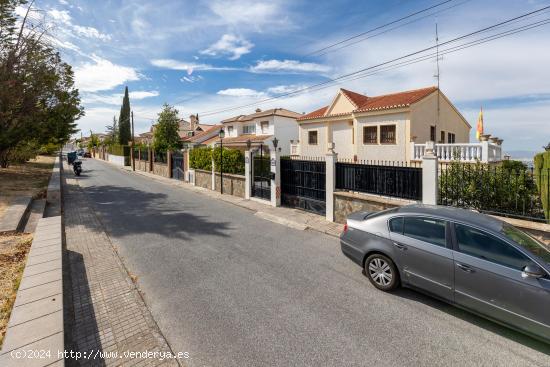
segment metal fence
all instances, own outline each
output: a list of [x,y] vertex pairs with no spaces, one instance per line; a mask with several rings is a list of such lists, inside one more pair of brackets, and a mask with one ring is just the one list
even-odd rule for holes
[[166,164],[167,162],[167,154],[166,152],[156,151],[154,153],[154,162],[157,163],[162,163]]
[[[439,193],[438,204],[473,209],[486,213],[521,219],[525,219],[534,221],[545,222],[544,207],[550,207],[550,200],[549,195],[541,195],[537,182],[539,178],[539,185],[550,185],[550,168],[537,172],[532,169],[512,169],[501,166],[478,164],[456,163],[442,164],[439,168]],[[542,191],[546,192],[550,191],[550,187],[541,187]]]
[[141,149],[140,152],[139,159],[142,161],[148,161],[149,157],[149,150],[147,149]]
[[348,163],[340,161],[336,165],[336,189],[360,192],[414,200],[422,200],[422,169],[417,167],[410,167],[405,163],[395,162],[391,165],[381,165],[352,163]]

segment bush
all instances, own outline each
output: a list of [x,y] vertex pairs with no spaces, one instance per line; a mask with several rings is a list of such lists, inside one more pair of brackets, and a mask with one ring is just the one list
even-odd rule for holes
[[189,151],[189,155],[190,167],[196,169],[208,170],[211,171],[212,148],[208,147],[201,148],[195,148]]
[[534,178],[526,169],[524,165],[513,164],[509,165],[491,166],[479,163],[475,164],[469,164],[455,161],[442,169],[439,181],[440,204],[475,209],[481,211],[490,212],[520,217],[544,218]]
[[550,224],[550,150],[542,153],[537,154],[534,158],[535,179],[536,179],[537,188],[541,198],[544,211],[545,217]]
[[[206,170],[211,170],[212,157],[214,157],[216,172],[220,172],[221,162],[221,156],[220,154],[221,148],[217,147],[213,149],[210,147],[205,147],[203,148],[197,148],[190,150],[190,154],[189,159],[191,168]],[[244,174],[244,155],[241,151],[234,149],[223,148],[223,172],[233,174]]]
[[[236,149],[231,149],[223,148],[223,173],[238,174],[243,175],[245,171],[245,163],[244,154],[240,151]],[[216,171],[219,172],[221,165],[221,148],[217,147],[212,152],[214,158]]]
[[130,146],[122,145],[115,144],[113,145],[108,146],[107,151],[110,154],[120,156],[130,156]]

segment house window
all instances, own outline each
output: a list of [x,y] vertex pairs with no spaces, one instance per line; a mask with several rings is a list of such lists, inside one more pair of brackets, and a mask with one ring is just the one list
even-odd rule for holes
[[380,143],[383,144],[395,144],[396,142],[396,126],[394,125],[382,125],[384,126],[380,126]]
[[247,125],[243,126],[243,134],[255,134],[256,126],[257,125],[253,124],[251,125]]
[[269,122],[267,121],[262,121],[261,124],[261,130],[262,134],[268,134],[269,130]]
[[445,133],[446,132],[442,131],[440,133],[440,143],[445,143]]
[[309,131],[308,134],[308,144],[311,145],[317,145],[318,143],[318,132],[316,131]]
[[233,126],[228,126],[227,131],[228,136],[232,136],[233,134]]
[[365,126],[363,129],[363,144],[376,144],[378,141],[378,127],[376,126]]
[[436,127],[434,126],[430,126],[430,141],[431,141],[435,142],[436,140]]
[[453,133],[448,133],[448,143],[453,144],[455,143],[455,134]]

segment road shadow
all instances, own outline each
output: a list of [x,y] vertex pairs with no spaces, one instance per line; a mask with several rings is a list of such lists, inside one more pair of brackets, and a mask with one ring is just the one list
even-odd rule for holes
[[[434,308],[491,332],[508,339],[550,356],[550,345],[544,342],[492,321],[460,308],[454,306],[448,303],[444,302],[412,289],[406,288],[400,288],[389,294],[394,296],[408,299],[428,306]],[[529,359],[528,354],[523,357]],[[537,362],[533,361],[534,365]]]
[[[181,201],[174,201],[164,193],[146,191],[130,187],[112,185],[90,186],[82,188],[75,181],[68,183],[64,179],[66,190],[69,194],[65,198],[65,205],[80,205],[84,208],[91,207],[105,228],[98,228],[92,223],[89,229],[95,231],[101,231],[105,230],[113,237],[135,236],[141,234],[153,234],[167,240],[176,239],[182,240],[204,236],[217,236],[222,238],[229,237],[228,231],[232,229],[228,221],[216,221],[208,217],[199,215],[194,212],[194,206]],[[87,203],[77,204],[84,199]],[[85,175],[79,179],[85,179]],[[81,223],[86,226],[87,222]]]

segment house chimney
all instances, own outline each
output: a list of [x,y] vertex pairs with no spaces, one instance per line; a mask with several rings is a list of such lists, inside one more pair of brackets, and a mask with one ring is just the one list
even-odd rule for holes
[[257,113],[261,112],[262,110],[259,108],[258,108],[254,111]]
[[198,125],[198,113],[197,115],[193,115],[193,114],[189,116],[190,120],[190,128],[194,133],[197,123]]

